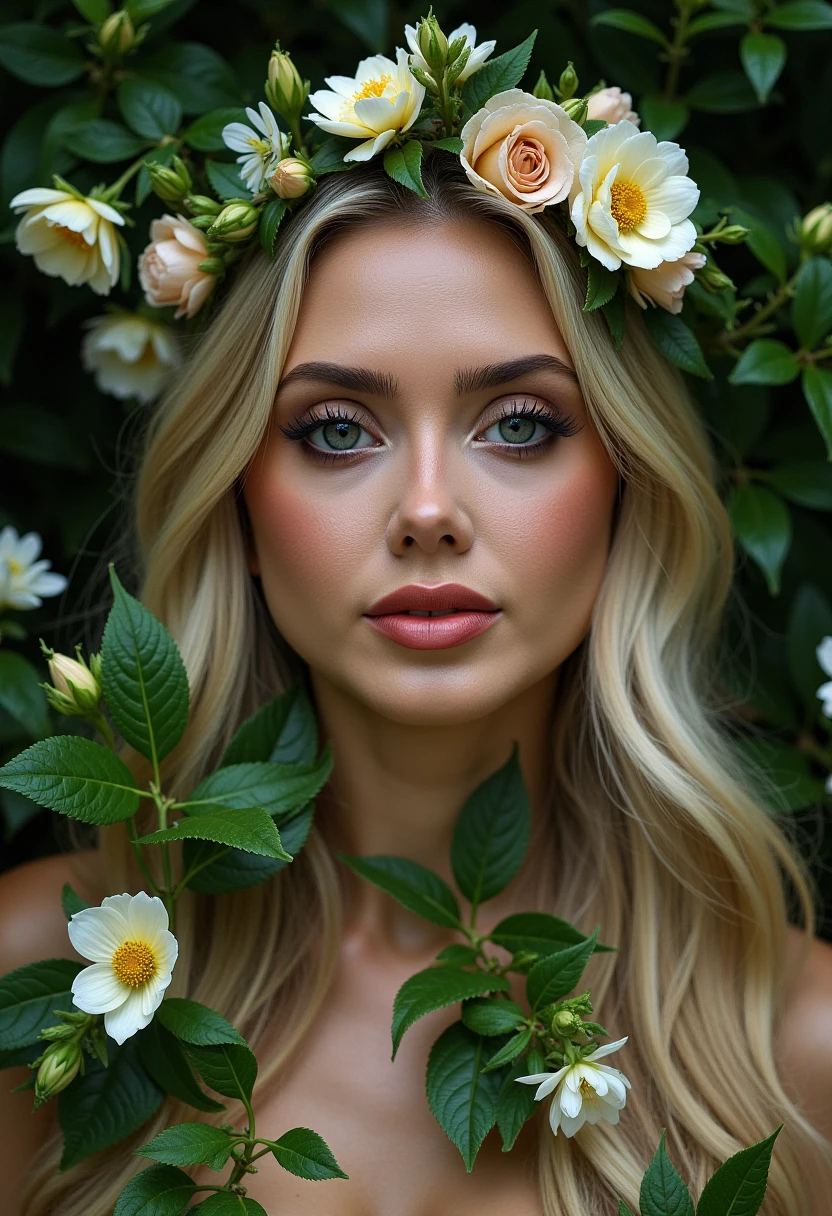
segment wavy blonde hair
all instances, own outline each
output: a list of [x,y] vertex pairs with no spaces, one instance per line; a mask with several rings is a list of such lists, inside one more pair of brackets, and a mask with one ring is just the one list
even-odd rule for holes
[[[192,717],[184,739],[162,767],[167,790],[182,798],[218,760],[241,720],[284,687],[298,664],[277,635],[247,568],[240,481],[264,434],[314,254],[331,235],[378,222],[412,225],[477,221],[499,227],[530,257],[573,360],[589,413],[622,476],[622,493],[608,564],[588,637],[563,666],[553,738],[553,784],[557,809],[546,825],[553,861],[539,905],[619,945],[619,952],[594,957],[587,974],[599,1020],[629,1033],[627,1070],[633,1094],[619,1126],[587,1125],[575,1141],[553,1136],[542,1118],[539,1160],[541,1201],[546,1216],[616,1213],[618,1195],[637,1210],[640,1179],[666,1126],[668,1151],[696,1195],[719,1162],[785,1123],[774,1153],[766,1210],[772,1216],[807,1213],[796,1150],[829,1154],[829,1145],[787,1098],[774,1067],[773,1035],[784,1000],[789,912],[814,934],[813,894],[800,855],[749,787],[713,705],[713,646],[733,575],[732,539],[704,429],[680,375],[658,354],[631,304],[624,345],[616,352],[602,316],[582,312],[583,278],[575,246],[557,217],[529,217],[513,204],[474,191],[449,155],[433,153],[426,166],[429,202],[387,181],[377,164],[327,178],[281,232],[275,261],[258,252],[245,267],[190,364],[149,425],[137,480],[136,519],[142,601],[165,622],[181,647],[192,689]],[[258,1095],[274,1084],[316,1019],[330,983],[340,935],[341,895],[336,865],[321,832],[314,830],[298,860],[261,886],[216,898],[187,893],[179,905],[180,956],[171,991],[217,1007],[259,1049]],[[168,1098],[154,1119],[134,1137],[60,1174],[58,1138],[48,1144],[27,1186],[22,1216],[108,1216],[128,1178],[148,1164],[129,1151],[172,1122],[204,1117]],[[101,829],[100,847],[111,892],[141,887],[124,826]],[[140,757],[130,757],[138,778],[146,778]]]

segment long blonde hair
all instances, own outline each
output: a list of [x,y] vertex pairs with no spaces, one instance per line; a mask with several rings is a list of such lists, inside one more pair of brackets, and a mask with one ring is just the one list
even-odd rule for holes
[[[636,309],[630,306],[624,345],[616,352],[602,315],[582,312],[583,280],[575,246],[557,218],[529,217],[507,201],[475,192],[449,155],[434,153],[425,165],[429,202],[389,182],[376,165],[327,178],[281,232],[274,262],[259,252],[242,271],[190,363],[148,427],[137,483],[135,516],[142,600],[175,635],[189,672],[193,712],[186,736],[162,768],[167,790],[181,797],[216,763],[240,720],[284,687],[298,664],[278,637],[247,569],[239,481],[264,435],[313,256],[331,234],[380,221],[409,225],[476,220],[500,227],[532,261],[575,365],[590,416],[621,473],[623,488],[609,560],[588,636],[562,669],[553,739],[555,806],[548,829],[554,860],[545,907],[589,930],[597,924],[620,951],[592,959],[587,975],[599,1020],[630,1036],[626,1069],[634,1088],[619,1126],[587,1125],[575,1140],[554,1137],[541,1119],[540,1188],[545,1216],[612,1215],[619,1195],[637,1210],[640,1179],[665,1126],[669,1153],[696,1193],[719,1162],[786,1123],[775,1147],[766,1210],[772,1216],[807,1213],[796,1150],[828,1153],[828,1144],[791,1103],[777,1077],[771,1043],[785,995],[787,925],[791,915],[814,932],[813,895],[800,855],[749,787],[713,705],[713,646],[733,574],[732,540],[704,430],[680,375],[654,349]],[[259,1093],[274,1083],[311,1026],[327,992],[339,943],[341,897],[337,869],[322,834],[316,830],[295,862],[261,886],[219,898],[187,894],[179,904],[180,956],[170,994],[191,996],[222,1011],[260,1051]],[[202,1116],[168,1098],[151,1124],[132,1138],[59,1174],[57,1139],[40,1155],[25,1196],[22,1216],[108,1216],[128,1178],[149,1163],[129,1154],[165,1125]],[[123,825],[101,829],[100,847],[111,892],[141,887]]]

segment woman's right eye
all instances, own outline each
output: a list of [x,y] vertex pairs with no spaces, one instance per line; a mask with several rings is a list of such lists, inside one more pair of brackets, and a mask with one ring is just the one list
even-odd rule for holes
[[326,422],[308,433],[307,440],[310,446],[324,452],[347,451],[373,446],[376,441],[367,431],[356,422],[344,419]]

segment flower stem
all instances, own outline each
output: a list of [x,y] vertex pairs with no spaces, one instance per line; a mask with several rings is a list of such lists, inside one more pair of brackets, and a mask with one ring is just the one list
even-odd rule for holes
[[669,61],[667,74],[663,96],[666,101],[673,101],[677,87],[679,72],[682,60],[689,54],[685,44],[690,13],[686,5],[680,5],[679,16],[672,19],[675,28],[673,41],[668,48],[665,58]]
[[146,154],[144,154],[128,167],[115,183],[108,187],[104,193],[102,200],[106,202],[111,203],[118,200],[121,193],[125,186],[131,179],[141,168],[144,163]]
[[723,330],[715,339],[717,344],[723,346],[734,345],[737,341],[751,335],[793,295],[798,271],[787,282],[781,285],[765,304],[761,306],[751,318],[736,330]]
[[131,816],[128,821],[130,833],[130,842],[137,861],[153,894],[158,895],[159,891],[146,863],[143,855],[142,846],[136,843],[137,830],[135,823],[135,817]]

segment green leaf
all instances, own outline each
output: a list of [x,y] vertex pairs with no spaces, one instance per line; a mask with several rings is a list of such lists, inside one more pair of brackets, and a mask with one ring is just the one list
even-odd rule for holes
[[826,596],[816,587],[811,584],[804,583],[799,586],[791,603],[787,626],[786,645],[789,673],[794,684],[810,711],[821,708],[816,696],[817,688],[828,678],[817,660],[816,649],[823,637],[832,634],[832,607]]
[[588,312],[598,308],[610,301],[617,291],[620,280],[619,272],[611,271],[593,257],[588,267],[586,296],[583,311]]
[[578,983],[589,959],[594,950],[597,937],[597,928],[593,934],[582,942],[547,956],[534,965],[527,978],[527,998],[533,1010],[546,1005],[569,993]]
[[26,734],[37,739],[50,734],[50,725],[46,699],[40,684],[40,676],[36,668],[25,658],[16,652],[6,649],[0,651],[0,706],[21,725]]
[[696,18],[687,25],[686,34],[688,39],[701,33],[709,32],[715,29],[747,25],[748,21],[753,16],[753,12],[747,16],[737,12],[710,13]]
[[470,946],[459,943],[454,943],[442,949],[437,956],[435,962],[461,968],[474,965],[479,956],[477,950]]
[[[149,1075],[163,1090],[201,1111],[217,1111],[225,1109],[224,1105],[207,1096],[200,1088],[185,1052],[175,1036],[162,1025],[155,1017],[148,1026],[137,1034],[140,1059]],[[170,1162],[177,1165],[185,1162]],[[160,1161],[169,1159],[158,1157]],[[146,1156],[155,1156],[149,1152]]]
[[230,199],[241,199],[250,200],[253,196],[241,179],[237,165],[215,160],[205,160],[205,170],[211,186],[219,199],[226,201]]
[[[595,134],[609,125],[605,120],[596,120],[586,120],[583,124],[583,129],[588,138]],[[587,252],[581,246],[581,252]]]
[[230,1155],[234,1142],[226,1131],[207,1123],[184,1123],[166,1128],[148,1143],[134,1150],[135,1154],[147,1157],[163,1164],[178,1165],[206,1164],[213,1170],[218,1171],[223,1169]]
[[96,824],[110,824],[123,821],[135,814],[139,804],[139,794],[129,770],[117,756],[106,748],[80,736],[54,736],[34,744],[14,757],[0,769],[0,786],[22,794],[40,805],[84,822]]
[[467,1000],[462,1004],[462,1022],[475,1033],[482,1036],[495,1036],[513,1032],[524,1023],[526,1015],[520,1006],[514,1001],[497,997]]
[[649,94],[639,99],[639,112],[645,129],[649,129],[659,141],[666,140],[675,140],[687,125],[690,114],[688,106],[679,99],[669,101],[658,94]]
[[214,1010],[190,999],[170,997],[161,1002],[154,1019],[159,1022],[178,1039],[193,1046],[208,1046],[224,1044],[241,1044],[245,1045],[245,1041],[231,1023]]
[[227,845],[260,855],[291,862],[291,857],[282,846],[279,833],[271,816],[261,807],[236,808],[232,807],[214,807],[210,813],[182,819],[166,829],[162,829],[138,838],[137,843],[146,844],[189,839],[201,839]]
[[239,85],[230,66],[216,50],[199,43],[168,41],[142,60],[140,75],[143,79],[157,80],[171,90],[177,97],[185,113],[203,114],[216,108],[239,106],[243,101]]
[[333,172],[346,171],[354,167],[355,162],[346,162],[343,157],[356,146],[356,142],[341,136],[329,135],[322,140],[320,145],[311,158],[311,164],[316,176],[320,177]]
[[[289,864],[285,861],[189,839],[183,845],[183,859],[186,871],[192,875],[188,880],[187,887],[204,894],[225,894],[248,888],[266,880]],[[281,845],[294,858],[306,842],[313,820],[314,808],[311,804],[299,812],[280,822]]]
[[85,69],[84,60],[77,43],[51,27],[34,23],[16,23],[0,27],[0,65],[14,76],[30,84],[48,87],[54,87],[67,84],[81,76]]
[[116,102],[126,124],[140,136],[157,141],[176,132],[182,118],[182,108],[176,96],[162,84],[134,76],[127,76],[118,86],[116,93]]
[[743,72],[727,71],[701,77],[694,83],[684,99],[690,108],[707,113],[739,113],[759,109],[759,103],[751,85]]
[[73,915],[77,912],[87,908],[91,906],[76,893],[68,882],[63,883],[61,900],[63,912],[67,920],[70,920]]
[[773,86],[781,74],[787,58],[786,44],[778,36],[757,32],[748,32],[741,40],[739,51],[743,68],[761,103],[765,102]]
[[673,314],[660,307],[648,307],[643,313],[644,321],[648,331],[655,344],[667,359],[682,370],[705,379],[713,379],[713,374],[708,366],[694,333],[679,315]]
[[794,2],[780,5],[765,13],[764,20],[769,25],[784,29],[809,31],[832,29],[832,6],[819,0],[794,0]]
[[483,1071],[491,1072],[513,1062],[528,1047],[533,1035],[533,1030],[526,1028],[519,1031],[490,1058],[484,1066]]
[[160,13],[174,5],[174,0],[126,0],[124,7],[128,13],[134,26]]
[[218,807],[263,807],[271,815],[286,815],[303,807],[319,793],[331,775],[332,761],[331,752],[326,748],[319,761],[308,765],[283,764],[268,762],[251,762],[221,767],[202,781],[194,790],[186,803],[181,804],[192,817],[212,812]]
[[766,472],[765,479],[775,490],[791,501],[814,510],[832,510],[832,464],[818,460],[808,460],[782,466]]
[[[520,950],[531,951],[543,957],[577,944],[590,940],[570,923],[548,913],[531,912],[512,915],[499,922],[487,936],[488,940],[504,948],[513,954]],[[608,952],[615,948],[596,943],[594,952]]]
[[339,1167],[335,1158],[328,1146],[321,1136],[309,1129],[298,1127],[287,1132],[277,1140],[269,1143],[272,1153],[279,1164],[290,1173],[304,1179],[313,1181],[349,1177]]
[[153,763],[155,769],[180,740],[188,721],[189,695],[187,674],[176,643],[161,622],[136,599],[126,592],[111,566],[110,578],[114,594],[114,602],[108,617],[102,641],[102,684],[106,701],[115,725],[127,742]]
[[447,151],[458,155],[462,150],[464,145],[462,139],[456,136],[452,136],[436,140],[431,145],[433,148]]
[[832,461],[832,371],[816,367],[805,367],[802,373],[802,388],[805,399],[810,408],[827,447],[828,459]]
[[454,877],[462,893],[472,904],[474,909],[503,890],[519,870],[528,844],[530,828],[530,808],[518,760],[517,746],[515,742],[510,759],[496,772],[479,785],[463,806],[454,828],[451,849],[451,861]]
[[92,1154],[121,1141],[134,1133],[154,1115],[164,1099],[164,1092],[150,1077],[140,1062],[138,1044],[134,1036],[118,1048],[108,1043],[109,1063],[106,1068],[97,1058],[85,1058],[85,1074],[58,1095],[58,1116],[64,1136],[64,1147],[60,1167],[63,1171]]
[[423,145],[417,138],[408,141],[401,146],[388,148],[384,155],[384,170],[390,178],[413,191],[424,199],[428,198],[422,179],[421,168]]
[[795,295],[792,307],[792,317],[795,330],[802,348],[812,352],[832,329],[832,263],[829,258],[815,256],[807,259],[800,268],[795,287]]
[[788,271],[785,250],[773,228],[758,215],[739,206],[731,206],[731,219],[747,227],[749,231],[744,242],[758,261],[782,283],[786,280]]
[[72,128],[65,133],[63,141],[65,146],[78,157],[96,163],[107,164],[137,158],[147,146],[144,140],[134,135],[123,125],[108,119],[93,119],[77,127]]
[[53,1011],[74,1009],[71,990],[72,982],[85,965],[66,959],[53,959],[28,964],[0,977],[0,1049],[7,1051],[25,1047],[36,1042],[40,1030],[57,1022]]
[[488,99],[498,93],[515,87],[521,81],[529,62],[537,34],[536,29],[519,45],[488,61],[463,84],[462,99],[467,110],[474,112],[482,108]]
[[189,1216],[234,1216],[268,1216],[264,1208],[255,1200],[225,1191],[217,1193],[188,1211]]
[[791,350],[782,341],[766,338],[753,340],[744,351],[728,378],[729,383],[734,385],[745,384],[783,384],[792,382],[800,372],[800,366]]
[[431,1110],[440,1125],[461,1153],[468,1172],[472,1169],[480,1145],[497,1120],[497,1101],[501,1083],[499,1073],[481,1073],[488,1048],[484,1041],[460,1023],[454,1023],[435,1042],[429,1056],[426,1078],[427,1095]]
[[247,1045],[222,1043],[217,1045],[203,1046],[187,1045],[187,1052],[206,1086],[225,1096],[239,1100],[243,1098],[250,1100],[258,1069],[256,1058]]
[[433,923],[449,928],[461,929],[460,911],[456,898],[445,882],[436,874],[418,863],[405,858],[379,855],[368,857],[352,857],[337,853],[337,856],[358,875],[387,893],[405,907]]
[[694,1216],[694,1206],[685,1184],[667,1156],[665,1145],[665,1132],[663,1128],[658,1149],[646,1171],[641,1185],[639,1203],[641,1216]]
[[271,259],[274,255],[275,243],[279,227],[288,210],[288,201],[274,197],[265,205],[260,214],[258,234],[261,245]]
[[179,1169],[162,1165],[155,1165],[143,1171],[132,1179],[121,1193],[112,1216],[180,1216],[190,1199],[196,1193],[196,1187],[188,1175]]
[[753,484],[735,486],[729,507],[730,516],[736,537],[743,548],[756,563],[764,574],[771,594],[776,595],[779,591],[780,573],[791,543],[791,517],[783,501],[769,490]]
[[618,1216],[634,1216],[634,1214],[625,1201],[619,1200]]
[[112,10],[109,0],[73,0],[73,3],[78,12],[88,21],[93,24],[103,23],[110,14]]
[[781,1123],[768,1138],[736,1153],[718,1168],[706,1184],[700,1196],[696,1211],[698,1216],[724,1216],[728,1213],[733,1213],[737,1216],[756,1216],[763,1203],[774,1142],[782,1127]]
[[233,737],[220,762],[220,767],[247,762],[267,761],[290,764],[313,764],[318,754],[318,733],[314,710],[302,685],[295,685],[286,692],[268,702],[242,723]]
[[669,45],[667,37],[654,23],[638,13],[627,9],[610,9],[593,15],[590,20],[590,25],[604,25],[635,34],[643,38],[651,40],[664,47]]
[[535,1091],[532,1087],[517,1082],[516,1078],[543,1070],[544,1065],[541,1056],[541,1069],[537,1069],[531,1059],[535,1052],[530,1052],[528,1057],[514,1062],[505,1077],[498,1093],[496,1104],[496,1122],[503,1141],[503,1153],[511,1150],[522,1127],[536,1110]]
[[510,986],[507,978],[482,971],[468,972],[448,967],[426,969],[413,975],[403,983],[396,995],[394,1002],[392,1028],[393,1060],[404,1034],[419,1018],[431,1012],[473,997],[480,996],[499,991],[508,991]]
[[224,127],[233,122],[248,123],[245,107],[222,107],[203,114],[191,123],[181,134],[182,141],[190,147],[200,151],[223,151],[226,147],[221,134]]
[[611,334],[614,340],[616,350],[620,349],[623,342],[625,316],[626,294],[624,290],[619,290],[601,309]]

